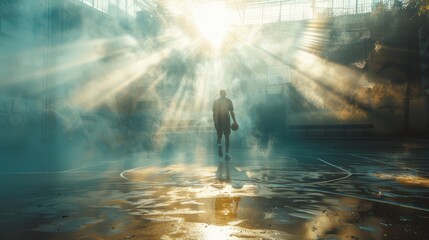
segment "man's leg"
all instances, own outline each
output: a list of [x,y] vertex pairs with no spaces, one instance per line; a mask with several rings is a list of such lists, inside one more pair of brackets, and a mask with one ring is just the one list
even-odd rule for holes
[[225,160],[230,160],[229,151],[230,144],[229,137],[231,132],[230,125],[229,120],[225,126],[224,132],[225,138],[225,145],[226,153]]
[[218,151],[218,156],[221,157],[223,156],[221,141],[222,139],[222,134],[223,134],[221,130],[219,129],[217,129],[217,135]]
[[229,151],[229,143],[230,145],[229,140],[229,134],[225,134],[225,143],[226,155],[225,159],[228,160],[230,160]]
[[219,146],[221,143],[222,136],[222,132],[219,132],[218,130],[217,135],[217,142]]

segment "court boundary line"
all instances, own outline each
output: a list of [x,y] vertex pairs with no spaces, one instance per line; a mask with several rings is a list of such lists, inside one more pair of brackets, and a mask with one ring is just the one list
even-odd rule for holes
[[337,192],[323,190],[317,189],[313,189],[313,190],[318,192],[336,195],[344,196],[364,200],[381,203],[397,206],[411,209],[425,211],[425,212],[429,212],[429,209],[427,208],[419,207],[401,203],[384,200],[367,197],[359,196],[345,193],[341,193]]
[[56,171],[46,172],[48,171],[40,172],[0,172],[0,175],[33,175],[52,174],[77,174],[96,173],[119,173],[123,171],[119,170],[117,171],[76,171],[70,172]]
[[392,166],[405,170],[410,170],[415,172],[424,173],[422,174],[427,174],[427,173],[414,168],[408,167],[399,166],[399,165],[387,162],[382,161],[377,159],[370,158],[362,156],[361,156],[357,154],[350,153],[350,155],[356,157],[372,161],[381,163]]
[[87,169],[85,168],[90,168],[103,165],[114,162],[117,162],[115,161],[105,161],[97,164],[95,164],[88,166],[81,167],[77,168],[69,169],[61,171],[59,171],[59,173],[63,173],[72,172],[76,170]]
[[[394,155],[390,156],[380,154],[376,154],[367,153],[363,154],[356,154],[362,156],[381,157],[394,157]],[[427,157],[415,156],[400,156],[401,158],[406,159],[421,159],[425,160],[429,159]]]
[[[429,212],[428,208],[419,207],[401,203],[378,199],[369,197],[353,195],[352,194],[342,193],[332,191],[328,191],[320,189],[310,188],[312,192],[313,191],[327,194],[343,196],[358,199],[385,204],[411,209],[427,212]],[[338,174],[344,173],[348,174],[345,176],[328,180],[316,182],[306,183],[299,183],[285,184],[285,187],[301,185],[314,185],[339,181],[351,177],[353,173],[339,166],[317,157],[303,156],[299,157],[306,157],[311,159],[315,159],[337,169],[342,170]],[[160,161],[159,163],[153,165],[147,166],[143,166],[130,169],[122,172],[120,175],[123,179],[130,180],[123,175],[127,173],[140,168],[146,167],[150,167],[154,166],[159,165]],[[283,155],[279,157],[284,157]]]
[[347,175],[339,178],[328,180],[317,182],[311,184],[329,183],[331,182],[343,180],[352,176],[354,174],[349,171],[334,164],[328,162],[320,158],[315,157],[315,159],[316,159],[326,164],[336,168],[342,171],[344,172],[342,173],[347,173]]
[[[320,158],[307,156],[298,156],[300,157],[304,157],[312,159],[315,159],[335,168],[336,168],[342,171],[343,172],[329,172],[332,174],[346,174],[346,176],[344,176],[337,178],[322,181],[303,183],[295,183],[287,184],[288,186],[299,185],[311,185],[324,183],[328,183],[342,180],[348,178],[354,174],[345,169],[334,164],[328,162]],[[146,166],[142,166],[130,169],[128,169],[120,173],[120,177],[126,180],[130,180],[125,175],[125,174],[141,168],[158,166],[161,162],[157,162],[157,163],[152,165]],[[280,156],[278,157],[287,158],[292,158],[297,159],[293,157]]]

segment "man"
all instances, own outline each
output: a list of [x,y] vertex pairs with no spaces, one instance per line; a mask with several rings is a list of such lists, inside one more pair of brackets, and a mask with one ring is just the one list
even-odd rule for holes
[[221,89],[220,94],[220,98],[214,101],[213,108],[213,117],[214,123],[217,133],[218,153],[219,157],[223,156],[221,140],[222,140],[222,135],[225,135],[225,149],[226,151],[225,160],[230,160],[229,151],[229,137],[231,130],[230,118],[231,116],[235,124],[237,124],[235,117],[233,104],[231,100],[226,97],[226,91]]

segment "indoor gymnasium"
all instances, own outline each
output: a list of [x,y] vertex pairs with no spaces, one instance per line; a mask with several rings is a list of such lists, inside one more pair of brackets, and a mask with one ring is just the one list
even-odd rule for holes
[[137,239],[232,240],[236,239],[327,240],[429,239],[429,0],[0,0],[0,240],[57,239]]

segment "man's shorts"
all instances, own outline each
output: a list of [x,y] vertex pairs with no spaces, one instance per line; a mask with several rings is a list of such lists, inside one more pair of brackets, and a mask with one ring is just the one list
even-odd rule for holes
[[216,125],[216,130],[218,135],[224,134],[226,135],[230,135],[231,130],[230,127],[230,122],[228,121],[218,121]]

